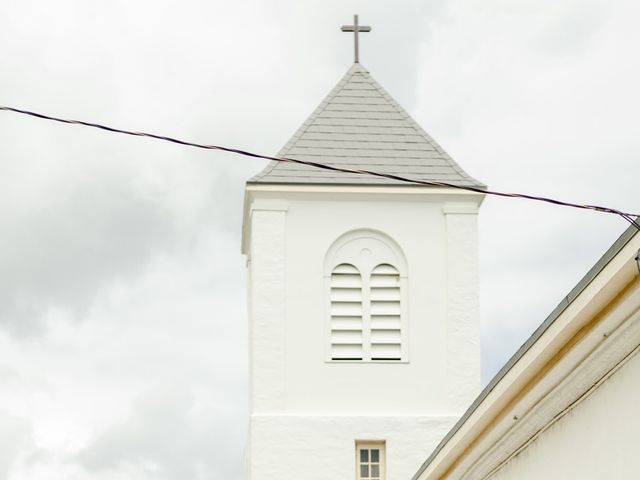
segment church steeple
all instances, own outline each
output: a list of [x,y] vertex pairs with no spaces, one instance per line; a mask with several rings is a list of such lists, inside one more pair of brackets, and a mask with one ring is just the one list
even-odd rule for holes
[[[340,81],[280,151],[277,156],[311,161],[339,166],[364,169],[403,176],[467,186],[484,186],[463,170],[430,135],[425,132],[395,100],[379,85],[361,64],[354,63]],[[318,169],[304,165],[274,161],[247,183],[394,185],[406,183],[391,179]]]
[[[248,480],[350,480],[383,480],[409,478],[423,461],[424,451],[435,446],[480,390],[480,361],[478,307],[477,216],[484,194],[455,188],[413,185],[386,178],[331,171],[293,163],[273,162],[246,184],[242,251],[247,256],[250,359],[250,419],[247,458]],[[357,61],[277,156],[461,185],[480,186],[383,89]],[[353,32],[363,31],[354,21]]]

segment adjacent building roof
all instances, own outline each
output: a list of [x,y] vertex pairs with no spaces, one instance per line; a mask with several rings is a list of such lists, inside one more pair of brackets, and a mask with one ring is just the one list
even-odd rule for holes
[[[491,407],[491,395],[504,383],[511,382],[515,384],[519,378],[515,380],[507,378],[529,354],[543,356],[540,352],[535,352],[535,348],[547,333],[552,331],[555,325],[567,311],[571,318],[578,316],[575,311],[582,311],[577,309],[571,314],[572,304],[579,299],[615,259],[633,245],[632,255],[624,255],[623,260],[627,264],[634,263],[629,269],[632,273],[625,272],[637,283],[637,276],[636,267],[640,270],[640,251],[638,247],[640,233],[635,226],[631,225],[623,233],[532,334],[507,362],[488,384],[463,415],[429,456],[411,480],[417,480],[435,478],[443,478],[440,474],[430,475],[426,473],[431,466],[437,463],[441,455],[449,445],[462,440],[457,440],[456,436],[469,424],[473,424],[475,414],[484,406]],[[630,284],[629,277],[619,281],[622,286],[614,287],[611,280],[595,292],[602,297],[610,296],[613,300],[623,296],[617,288],[626,289]],[[573,333],[568,335],[569,328],[565,326],[563,331],[559,329],[554,333],[557,351],[554,356],[555,362],[571,350],[557,338],[562,333],[574,340]],[[593,316],[583,315],[582,322],[587,323],[595,319],[602,321],[605,316],[603,313],[605,306],[594,310]],[[549,361],[544,361],[544,369],[535,371],[537,383],[543,380],[549,373]],[[583,383],[580,387],[574,386],[572,391],[574,395],[582,394],[583,390],[592,386],[582,377]],[[567,406],[556,402],[552,404],[564,414],[571,409]],[[613,334],[612,330],[607,330],[604,336],[599,330],[593,329],[599,337],[605,339]],[[482,431],[484,435],[493,428],[497,428],[498,421],[492,418],[491,426]],[[553,386],[556,391],[560,389],[561,382],[557,377],[553,377]],[[626,321],[634,316],[625,314],[622,318]],[[618,266],[618,275],[622,278],[622,268]],[[521,421],[524,417],[514,417],[513,421]],[[502,406],[496,415],[505,413]],[[618,355],[622,356],[628,352],[620,350]],[[559,413],[554,413],[554,420],[560,417]],[[610,355],[610,362],[616,359],[614,355]],[[468,450],[462,449],[461,455],[468,453]],[[596,371],[595,366],[591,365],[588,369]],[[539,421],[545,420],[542,415],[538,415]],[[581,332],[586,331],[588,327],[581,327]],[[611,302],[606,308],[611,310]],[[503,447],[502,454],[508,451]],[[590,346],[590,352],[596,349]],[[531,390],[536,390],[527,383]],[[571,364],[572,371],[576,365]],[[605,302],[600,297],[598,301]],[[529,364],[535,363],[530,359]],[[450,478],[458,478],[456,475]],[[592,291],[590,295],[595,296]]]
[[[438,181],[463,186],[484,187],[481,183],[470,176],[445,152],[371,76],[363,66],[356,63],[347,72],[342,79],[276,156],[311,161],[352,168],[383,172],[417,179]],[[368,185],[391,184],[407,184],[401,181],[377,177],[324,170],[304,165],[272,161],[262,172],[250,179],[248,183],[303,184],[355,184]]]

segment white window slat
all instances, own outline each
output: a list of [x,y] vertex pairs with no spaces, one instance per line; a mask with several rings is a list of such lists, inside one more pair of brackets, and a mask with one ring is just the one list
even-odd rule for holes
[[344,344],[349,344],[362,345],[362,330],[332,330],[331,335],[333,345]]
[[371,329],[371,344],[401,344],[401,334],[399,329]]
[[371,275],[371,287],[391,288],[395,287],[399,288],[400,282],[399,276],[397,275]]
[[400,302],[398,301],[371,301],[371,315],[400,315],[401,311]]
[[332,302],[361,302],[362,298],[362,292],[361,288],[342,288],[338,289],[334,287],[331,292],[331,298]]
[[362,317],[362,304],[354,302],[336,302],[331,304],[331,316],[351,316]]
[[378,359],[381,360],[387,359],[390,360],[401,360],[401,344],[371,344],[371,358],[374,360]]
[[362,330],[362,318],[359,316],[333,316],[331,320],[331,330]]
[[338,360],[343,359],[356,359],[361,360],[363,355],[362,353],[363,351],[362,345],[331,345],[331,353],[332,359]]
[[400,315],[377,315],[375,316],[371,316],[371,329],[401,329],[401,319]]
[[400,301],[400,291],[399,287],[388,287],[384,288],[378,287],[372,287],[371,290],[371,300],[375,300],[390,301],[388,300]]
[[331,280],[331,288],[362,288],[361,276],[357,275],[332,275]]

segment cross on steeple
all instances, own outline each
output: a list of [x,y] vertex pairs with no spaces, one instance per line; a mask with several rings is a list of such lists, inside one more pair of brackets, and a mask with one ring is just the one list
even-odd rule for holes
[[371,32],[371,26],[358,26],[358,15],[354,15],[354,24],[342,26],[341,29],[344,32],[354,32],[354,48],[355,56],[354,63],[359,63],[359,32]]

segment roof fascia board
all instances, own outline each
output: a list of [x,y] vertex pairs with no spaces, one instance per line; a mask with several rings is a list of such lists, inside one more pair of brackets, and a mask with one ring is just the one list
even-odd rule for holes
[[577,321],[583,318],[577,314],[590,303],[596,300],[601,302],[616,295],[610,288],[600,292],[602,285],[616,285],[621,288],[620,282],[611,281],[617,274],[620,278],[638,274],[634,258],[640,246],[640,236],[634,227],[630,227],[622,235],[561,303],[507,363],[487,386],[414,476],[414,480],[438,478],[451,469],[494,421],[496,417],[509,404],[544,365],[559,352],[581,326]]
[[325,184],[267,184],[247,183],[246,188],[246,192],[259,192],[264,191],[272,192],[339,193],[364,193],[387,194],[426,195],[445,195],[449,196],[456,195],[472,197],[480,200],[484,198],[485,194],[462,189],[439,187],[407,186],[371,185]]
[[536,438],[592,393],[623,361],[628,361],[629,355],[640,345],[640,282],[636,279],[611,305],[604,308],[604,312],[597,313],[590,323],[573,337],[567,346],[563,347],[563,354],[552,359],[530,384],[530,388],[519,398],[509,404],[485,434],[451,471],[450,478],[486,478],[506,464],[509,460],[522,451]]

